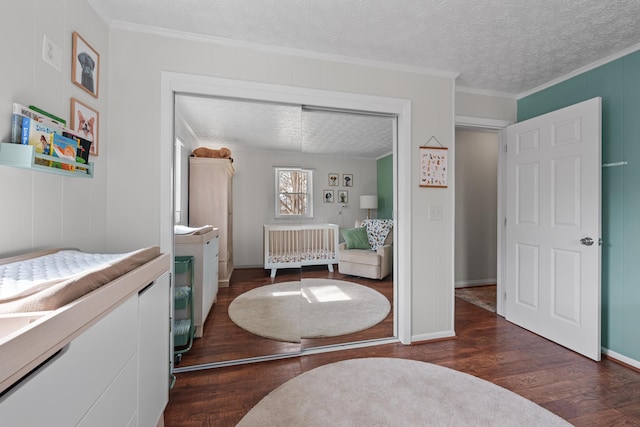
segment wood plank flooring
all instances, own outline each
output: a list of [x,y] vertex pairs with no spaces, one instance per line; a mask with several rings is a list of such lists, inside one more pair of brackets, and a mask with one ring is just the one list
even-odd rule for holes
[[557,414],[577,426],[602,426],[625,425],[640,426],[640,373],[606,359],[599,363],[594,362],[510,323],[495,314],[456,298],[455,330],[458,336],[454,339],[406,346],[399,344],[392,344],[299,357],[288,359],[178,374],[176,384],[170,395],[170,401],[165,413],[165,425],[169,427],[190,426],[233,426],[256,404],[271,391],[293,377],[319,366],[351,358],[372,357],[393,357],[419,360],[445,366],[480,377],[513,391]]
[[[300,344],[289,343],[263,338],[243,330],[232,322],[227,313],[228,306],[237,296],[254,288],[272,283],[268,270],[261,268],[235,269],[229,287],[219,289],[217,299],[205,323],[203,337],[195,340],[191,349],[183,355],[178,367],[190,366],[277,354],[298,353],[303,348],[307,349],[322,346],[373,339],[393,337],[393,309],[384,321],[373,327],[361,332],[335,337],[302,340]],[[374,280],[343,275],[338,272],[336,267],[336,271],[329,273],[326,267],[306,267],[302,269],[282,269],[278,271],[274,283],[298,280],[302,278],[323,278],[349,281],[367,286],[380,292],[388,298],[393,306],[393,288],[392,275],[383,280]]]

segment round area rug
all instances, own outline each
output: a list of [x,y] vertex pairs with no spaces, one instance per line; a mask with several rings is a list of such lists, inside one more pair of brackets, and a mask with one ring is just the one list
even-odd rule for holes
[[536,404],[508,390],[476,377],[447,368],[414,360],[386,358],[365,358],[348,360],[319,367],[293,378],[269,394],[247,413],[238,425],[242,427],[263,426],[495,426],[571,426],[566,421]]
[[244,293],[233,300],[228,309],[228,313],[232,321],[242,328],[254,334],[267,338],[290,342],[299,342],[305,338],[332,337],[356,332],[370,328],[385,319],[389,313],[391,307],[387,298],[379,292],[365,286],[349,282],[329,279],[303,279],[302,281],[286,282],[263,286]]

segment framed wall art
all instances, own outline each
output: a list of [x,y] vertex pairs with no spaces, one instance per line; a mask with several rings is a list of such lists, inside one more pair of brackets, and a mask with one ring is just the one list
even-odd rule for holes
[[341,203],[348,203],[348,191],[346,190],[340,190],[338,193],[338,202]]
[[100,61],[100,56],[97,51],[92,48],[77,32],[73,32],[72,41],[72,66],[71,79],[73,83],[97,99],[98,97]]
[[351,174],[343,174],[343,186],[346,187],[352,187],[353,185],[353,175]]
[[99,130],[99,112],[88,106],[75,98],[71,98],[71,118],[70,127],[78,136],[92,142],[89,154],[93,156],[98,156],[99,150],[98,140]]
[[323,190],[323,199],[324,203],[334,203],[334,190]]
[[424,146],[419,148],[419,182],[420,187],[447,188],[448,184],[448,149],[445,147],[432,147]]
[[328,176],[328,185],[331,186],[338,186],[339,184],[339,174],[335,173],[329,173]]

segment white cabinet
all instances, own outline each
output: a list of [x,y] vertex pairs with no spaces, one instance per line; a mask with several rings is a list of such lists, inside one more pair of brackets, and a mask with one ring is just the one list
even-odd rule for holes
[[198,227],[210,225],[218,229],[219,237],[219,247],[218,270],[220,287],[228,287],[233,268],[233,220],[232,181],[234,170],[230,159],[219,159],[191,157],[189,173],[189,226]]
[[169,283],[169,273],[167,272],[158,278],[153,285],[144,289],[139,293],[138,336],[138,425],[142,427],[156,425],[168,402],[169,395],[168,388],[170,373],[170,362],[172,355],[172,350],[170,346],[170,301],[171,295]]
[[218,289],[218,262],[219,246],[218,229],[214,229],[204,234],[186,235],[175,235],[175,255],[180,256],[194,256],[194,313],[195,337],[202,337],[203,331],[203,327],[211,308],[216,300]]
[[145,291],[132,296],[72,341],[58,353],[0,397],[0,424],[10,426],[109,426],[128,426],[154,427],[160,418],[168,401],[168,384],[170,371],[169,324],[169,282],[168,273],[164,273]]

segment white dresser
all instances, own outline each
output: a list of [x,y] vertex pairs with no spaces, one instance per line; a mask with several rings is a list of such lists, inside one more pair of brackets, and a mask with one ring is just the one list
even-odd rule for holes
[[195,336],[202,337],[203,331],[203,327],[211,308],[216,300],[218,289],[218,283],[219,231],[216,227],[211,230],[200,234],[179,235],[175,234],[175,256],[194,256],[194,314]]
[[0,425],[33,427],[44,426],[58,427],[77,426],[97,427],[126,426],[154,427],[160,423],[169,397],[170,352],[169,343],[169,298],[170,292],[169,273],[165,272],[147,287],[132,295],[68,344],[60,351],[25,377],[0,397]]

